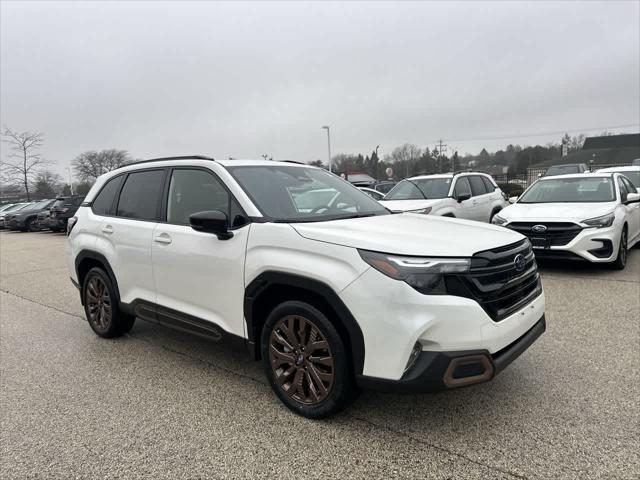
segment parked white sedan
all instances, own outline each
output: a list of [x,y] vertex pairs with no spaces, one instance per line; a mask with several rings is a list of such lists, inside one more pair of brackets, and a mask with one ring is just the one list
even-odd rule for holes
[[607,263],[620,270],[626,266],[627,250],[640,240],[640,194],[627,177],[617,173],[589,173],[540,178],[511,205],[494,217],[493,222],[519,232],[527,236],[531,242],[537,257],[546,258],[584,259],[596,263]]
[[453,173],[412,177],[401,181],[390,191],[380,203],[392,211],[430,214],[465,219],[487,222],[491,221],[493,216],[508,205],[504,195],[500,189],[489,175],[477,172],[465,172],[456,174]]

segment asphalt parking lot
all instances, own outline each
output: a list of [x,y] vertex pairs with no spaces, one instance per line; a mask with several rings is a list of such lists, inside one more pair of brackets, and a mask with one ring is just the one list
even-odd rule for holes
[[548,332],[491,383],[439,394],[403,396],[365,392],[351,409],[328,421],[308,421],[289,412],[270,391],[258,363],[251,362],[240,351],[138,320],[130,334],[118,340],[99,339],[86,325],[77,292],[69,281],[63,257],[64,235],[49,233],[0,232],[0,417],[0,477],[4,479],[41,478],[363,478],[640,478],[640,248],[630,252],[628,268],[621,273],[585,265],[541,266],[547,299]]

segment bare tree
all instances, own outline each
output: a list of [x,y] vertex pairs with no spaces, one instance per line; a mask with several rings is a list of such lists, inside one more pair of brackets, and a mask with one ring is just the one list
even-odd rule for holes
[[50,163],[41,158],[39,150],[43,143],[44,134],[40,132],[16,132],[5,126],[3,141],[10,145],[11,152],[7,155],[8,160],[2,163],[2,169],[8,178],[17,179],[23,184],[27,196],[27,200],[31,200],[29,185],[35,178],[43,166]]
[[61,189],[62,181],[60,174],[53,173],[47,170],[45,170],[38,173],[35,181],[33,185],[33,194],[35,198],[40,198],[42,199],[55,197]]
[[389,156],[386,157],[386,160],[394,163],[399,173],[404,171],[405,177],[409,177],[415,169],[416,164],[422,153],[420,148],[413,144],[406,143],[394,149]]
[[72,161],[73,167],[79,179],[85,182],[89,182],[93,183],[97,177],[131,162],[131,159],[127,151],[114,149],[98,151],[88,151],[81,154]]

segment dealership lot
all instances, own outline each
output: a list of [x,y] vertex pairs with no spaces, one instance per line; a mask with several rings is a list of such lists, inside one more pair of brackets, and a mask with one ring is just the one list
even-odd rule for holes
[[436,395],[397,396],[365,392],[353,407],[329,421],[309,421],[291,414],[273,395],[257,362],[251,362],[238,350],[139,321],[129,335],[117,340],[100,340],[86,325],[77,292],[69,281],[63,257],[64,236],[47,232],[31,233],[0,232],[0,361],[1,384],[0,469],[3,478],[70,478],[137,477],[180,478],[297,477],[544,478],[637,478],[640,473],[640,408],[640,248],[630,251],[628,269],[619,272],[582,264],[543,265],[541,269],[547,300],[548,331],[528,351],[491,383]]

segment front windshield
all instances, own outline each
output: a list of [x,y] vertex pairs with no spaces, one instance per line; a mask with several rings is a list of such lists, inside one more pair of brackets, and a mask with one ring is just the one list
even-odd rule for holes
[[531,186],[519,199],[517,203],[579,203],[608,202],[615,201],[615,195],[611,177],[576,177],[572,178],[562,178],[546,180],[540,180]]
[[30,208],[34,206],[34,204],[32,203],[25,203],[27,204],[23,204],[14,209],[13,208],[10,210],[15,211],[17,211],[25,209],[25,210]]
[[431,199],[439,199],[448,197],[452,178],[424,178],[422,179],[406,179],[397,184],[385,197],[385,200],[408,200]]
[[231,173],[262,213],[276,221],[287,222],[310,222],[378,215],[390,214],[384,207],[349,183],[325,170],[298,166],[260,165],[258,166],[247,166],[227,167]]

